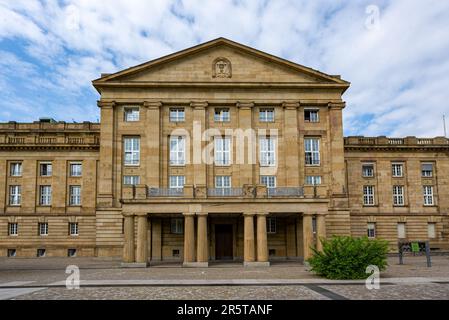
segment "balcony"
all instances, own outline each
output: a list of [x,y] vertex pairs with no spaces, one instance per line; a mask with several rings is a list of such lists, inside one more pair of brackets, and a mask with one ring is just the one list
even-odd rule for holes
[[304,188],[300,187],[278,187],[276,188],[267,188],[267,193],[268,197],[304,197]]
[[184,195],[184,189],[182,188],[148,188],[148,196],[149,198],[156,197],[183,197]]
[[243,196],[243,189],[241,188],[208,188],[207,191],[207,196],[210,197],[239,197]]

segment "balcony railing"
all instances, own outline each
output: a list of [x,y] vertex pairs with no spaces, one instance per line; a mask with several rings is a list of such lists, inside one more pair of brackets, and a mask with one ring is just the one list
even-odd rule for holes
[[235,197],[242,196],[243,194],[243,189],[241,188],[208,188],[207,191],[207,195],[211,197]]
[[182,188],[148,188],[148,197],[182,197],[184,194],[184,189]]
[[267,193],[269,197],[303,197],[304,195],[304,189],[301,187],[279,187],[275,188],[267,188]]

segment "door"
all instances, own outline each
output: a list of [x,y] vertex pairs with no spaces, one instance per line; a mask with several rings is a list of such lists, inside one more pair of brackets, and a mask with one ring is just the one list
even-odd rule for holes
[[215,260],[233,260],[233,226],[230,224],[215,224]]

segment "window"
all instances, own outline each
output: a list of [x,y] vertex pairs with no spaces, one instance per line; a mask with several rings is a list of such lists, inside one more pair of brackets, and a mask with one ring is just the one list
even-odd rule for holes
[[422,177],[432,177],[433,175],[433,164],[431,163],[425,163],[423,164],[422,165]]
[[73,177],[80,177],[82,174],[82,164],[80,163],[71,163],[70,166],[70,176]]
[[183,176],[170,176],[170,181],[169,179],[170,187],[170,188],[179,189],[185,188],[184,187],[185,181],[185,177]]
[[76,257],[77,251],[76,249],[68,249],[68,257]]
[[434,204],[433,190],[433,186],[423,186],[424,204],[425,205],[429,205],[429,206]]
[[272,108],[261,108],[259,111],[259,121],[262,122],[274,122],[274,109]]
[[397,226],[398,238],[401,239],[405,239],[406,237],[406,224],[404,223],[398,223]]
[[39,223],[38,225],[39,231],[39,235],[42,236],[47,236],[48,234],[48,223],[44,222],[46,223]]
[[180,250],[178,249],[173,249],[172,252],[172,257],[180,257]]
[[229,122],[230,120],[230,112],[228,108],[222,108],[218,109],[219,108],[215,109],[214,117],[214,121],[219,122]]
[[363,204],[366,205],[373,205],[375,204],[374,193],[374,186],[363,186]]
[[15,162],[10,164],[10,176],[17,177],[22,175],[22,163],[18,162]]
[[10,194],[9,192],[9,204],[12,206],[17,206],[21,204],[21,186],[15,185],[13,185],[9,187]]
[[81,186],[70,186],[69,189],[69,204],[72,206],[77,206],[81,205]]
[[170,108],[170,121],[173,122],[181,122],[185,121],[185,112],[184,108]]
[[276,188],[276,176],[260,176],[260,183],[264,185],[268,188]]
[[37,249],[37,257],[45,257],[46,253],[46,249]]
[[320,185],[321,183],[321,176],[306,176],[306,184],[309,185]]
[[260,165],[263,166],[274,166],[276,163],[276,142],[274,137],[267,137],[263,138],[260,138]]
[[273,234],[276,233],[276,218],[274,217],[268,217],[267,220],[267,233]]
[[184,225],[183,223],[183,219],[179,218],[172,218],[171,221],[171,233],[176,234],[183,234],[183,229]]
[[363,164],[362,167],[362,176],[365,177],[374,177],[374,165],[372,164]]
[[8,226],[8,235],[11,236],[17,236],[18,234],[18,223],[9,223]]
[[140,176],[132,175],[125,175],[124,178],[124,184],[127,185],[136,185],[140,184]]
[[218,188],[231,188],[231,176],[216,176],[215,179],[215,187]]
[[78,223],[74,222],[70,222],[69,225],[69,235],[72,236],[77,236],[79,235],[78,230]]
[[315,138],[305,138],[305,161],[306,165],[320,165],[320,158],[319,143],[319,139]]
[[185,165],[185,137],[181,136],[174,136],[170,137],[170,165]]
[[367,226],[367,234],[368,238],[375,238],[376,236],[376,224],[374,223],[368,223]]
[[52,187],[50,186],[40,186],[40,205],[48,206],[51,205],[52,191]]
[[52,164],[50,163],[40,163],[40,176],[51,176],[52,174]]
[[428,223],[428,238],[432,239],[436,238],[436,223]]
[[127,138],[124,138],[124,150],[125,154],[124,159],[124,164],[133,166],[134,165],[139,165],[140,159],[140,138],[138,137],[131,137]]
[[124,111],[125,116],[124,120],[127,122],[134,122],[139,121],[139,108],[137,107],[134,107],[130,108],[125,108]]
[[231,151],[231,139],[228,137],[215,137],[214,142],[215,142],[214,155],[215,165],[221,166],[226,165],[230,165]]
[[404,186],[400,186],[396,185],[397,186],[393,186],[393,205],[398,206],[403,206],[404,204]]
[[304,118],[305,122],[319,122],[319,110],[317,109],[307,109],[305,110],[304,111]]
[[403,177],[403,164],[392,163],[392,176],[395,177]]
[[16,249],[8,249],[7,252],[7,256],[10,257],[16,257]]

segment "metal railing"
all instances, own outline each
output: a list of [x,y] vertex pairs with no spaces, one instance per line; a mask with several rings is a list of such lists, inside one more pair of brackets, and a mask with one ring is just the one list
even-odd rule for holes
[[182,188],[148,188],[148,197],[182,197],[184,194],[184,189]]
[[241,188],[208,188],[207,191],[207,195],[211,197],[235,197],[242,196],[243,194],[243,189]]
[[300,197],[304,196],[304,189],[301,187],[279,187],[275,188],[267,188],[267,193],[269,197]]

